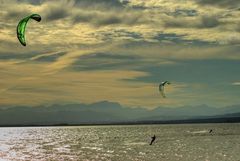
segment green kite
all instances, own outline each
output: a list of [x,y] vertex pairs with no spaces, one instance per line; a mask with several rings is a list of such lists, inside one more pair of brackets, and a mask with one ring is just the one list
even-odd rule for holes
[[24,18],[18,23],[17,28],[17,36],[20,42],[23,46],[26,46],[25,35],[26,26],[29,20],[29,19],[33,19],[39,22],[41,21],[41,16],[38,14],[33,14]]

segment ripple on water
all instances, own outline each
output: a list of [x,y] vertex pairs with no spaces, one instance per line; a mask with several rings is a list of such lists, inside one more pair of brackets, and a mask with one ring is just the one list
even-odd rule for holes
[[[173,160],[184,160],[188,161],[197,160],[219,160],[234,161],[239,159],[240,143],[240,124],[205,124],[203,125],[200,124],[196,125],[180,125],[126,126],[106,126],[72,127],[50,127],[28,128],[0,128],[0,158],[3,160],[17,160],[21,161],[28,160],[86,160],[95,160],[99,161],[104,160],[139,160],[144,161]],[[152,146],[148,145],[153,133],[157,136],[156,140]],[[210,135],[206,129],[214,129],[214,133]]]

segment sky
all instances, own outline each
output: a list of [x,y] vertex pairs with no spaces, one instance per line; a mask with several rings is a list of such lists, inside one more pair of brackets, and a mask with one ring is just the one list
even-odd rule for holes
[[[103,101],[115,102],[130,108],[141,107],[152,109],[160,106],[169,107],[177,107],[187,105],[199,105],[204,104],[217,107],[240,104],[240,5],[239,0],[110,0],[54,0],[50,1],[42,0],[0,0],[0,107],[22,105],[33,106],[57,104],[82,103],[87,104]],[[19,21],[32,13],[39,13],[43,19],[40,23],[30,19],[27,27],[26,36],[27,47],[22,46],[19,42],[16,35],[16,27]],[[162,98],[158,90],[159,83],[168,80],[172,84],[165,87],[166,98]]]

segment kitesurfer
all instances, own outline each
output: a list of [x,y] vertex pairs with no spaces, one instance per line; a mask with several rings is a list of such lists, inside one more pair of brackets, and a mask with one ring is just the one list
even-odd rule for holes
[[154,142],[156,138],[155,134],[152,138],[151,136],[152,139],[150,143],[151,146],[153,142]]

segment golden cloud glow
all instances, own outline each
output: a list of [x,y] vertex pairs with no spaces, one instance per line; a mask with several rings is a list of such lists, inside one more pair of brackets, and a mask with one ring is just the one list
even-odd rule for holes
[[[0,72],[1,76],[0,83],[0,105],[32,105],[75,102],[90,103],[105,100],[117,102],[130,107],[140,106],[150,108],[160,106],[172,106],[190,104],[204,100],[211,102],[211,100],[226,99],[215,91],[214,99],[203,91],[199,92],[201,88],[208,89],[203,84],[209,82],[188,82],[189,74],[169,86],[165,89],[170,97],[162,99],[158,92],[158,82],[168,79],[179,73],[166,76],[156,72],[164,67],[180,66],[182,61],[209,60],[227,60],[238,61],[240,57],[239,50],[240,38],[240,13],[238,9],[214,5],[205,5],[198,1],[188,0],[132,0],[127,3],[123,1],[105,2],[92,4],[88,1],[81,2],[72,0],[52,1],[46,1],[38,4],[34,1],[29,0],[23,2],[2,0],[0,7]],[[42,17],[42,21],[38,23],[33,21],[29,22],[26,35],[27,43],[26,48],[20,45],[16,37],[16,28],[18,21],[30,13],[39,13]],[[153,73],[157,77],[153,80],[147,78],[152,76]],[[147,79],[140,81],[136,79],[143,78]],[[238,81],[231,85],[239,85]]]

